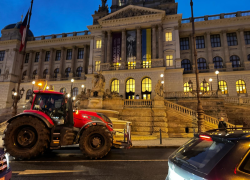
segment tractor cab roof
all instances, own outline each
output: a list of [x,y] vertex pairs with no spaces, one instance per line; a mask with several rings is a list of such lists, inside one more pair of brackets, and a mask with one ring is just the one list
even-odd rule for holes
[[34,94],[38,94],[42,93],[43,94],[54,94],[59,95],[57,94],[62,95],[64,95],[64,93],[54,91],[40,90],[34,90],[34,92],[33,90]]

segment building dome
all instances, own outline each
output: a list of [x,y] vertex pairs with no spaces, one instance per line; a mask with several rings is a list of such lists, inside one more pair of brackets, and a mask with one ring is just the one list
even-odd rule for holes
[[[16,29],[20,29],[22,22],[20,22],[22,21],[18,22],[14,24],[10,24],[4,27],[3,30]],[[33,33],[31,33],[33,32],[29,30],[28,33],[28,37],[34,37]]]

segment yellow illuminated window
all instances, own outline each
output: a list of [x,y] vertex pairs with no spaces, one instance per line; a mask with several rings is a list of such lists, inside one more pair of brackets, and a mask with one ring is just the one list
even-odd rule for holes
[[120,80],[116,79],[112,81],[111,86],[111,92],[115,92],[119,93],[119,81]]
[[222,94],[228,94],[228,92],[227,83],[224,81],[219,81],[219,89],[221,90]]
[[184,85],[184,91],[185,93],[190,91],[189,84],[187,81]]
[[128,69],[135,69],[136,65],[136,62],[128,62]]
[[167,55],[166,58],[166,66],[168,67],[173,66],[173,55]]
[[151,60],[145,60],[147,61],[143,61],[143,68],[151,68]]
[[142,93],[143,99],[151,99],[152,86],[152,82],[150,78],[144,78],[142,81]]
[[246,86],[245,81],[241,80],[238,80],[236,83],[236,87],[237,93],[242,94],[246,93]]
[[165,34],[166,40],[167,41],[172,41],[172,32],[168,32]]
[[119,70],[119,67],[122,65],[119,63],[113,63],[114,68],[115,70]]
[[96,43],[96,47],[97,49],[101,48],[102,44],[101,46],[102,40],[97,40]]
[[95,71],[100,71],[100,65],[101,61],[96,61],[95,64]]
[[126,86],[126,91],[127,93],[131,92],[135,92],[135,80],[133,79],[129,79],[128,81],[127,79]]
[[205,83],[204,85],[203,81],[200,86],[201,91],[206,92],[210,91],[209,90],[209,83]]

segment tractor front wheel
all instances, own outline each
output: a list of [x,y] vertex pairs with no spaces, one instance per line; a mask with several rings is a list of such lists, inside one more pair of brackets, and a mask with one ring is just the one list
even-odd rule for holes
[[85,156],[91,159],[98,159],[103,157],[107,155],[110,150],[112,146],[112,136],[108,129],[104,126],[91,126],[83,132],[81,136],[79,145],[81,150]]
[[10,155],[18,159],[29,159],[37,156],[43,153],[48,148],[50,140],[50,132],[48,128],[38,119],[32,116],[20,116],[22,117],[18,117],[10,122],[7,127],[5,131],[5,135],[3,139],[6,150]]

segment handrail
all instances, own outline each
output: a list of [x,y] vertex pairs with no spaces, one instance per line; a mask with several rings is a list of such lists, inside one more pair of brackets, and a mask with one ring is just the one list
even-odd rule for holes
[[124,107],[130,107],[145,108],[151,108],[152,106],[152,100],[135,99],[134,99],[125,99],[124,102]]

